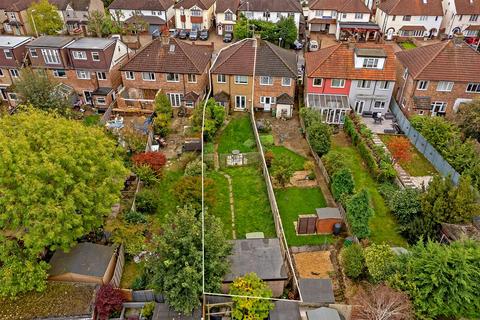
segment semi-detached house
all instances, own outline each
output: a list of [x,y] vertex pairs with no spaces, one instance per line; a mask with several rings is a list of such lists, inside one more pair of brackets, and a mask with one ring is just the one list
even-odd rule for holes
[[219,54],[211,70],[214,96],[215,100],[227,108],[240,111],[255,109],[273,113],[277,116],[291,117],[293,108],[297,73],[297,64],[295,52],[281,48],[266,41],[258,39],[245,39],[223,49]]
[[398,62],[396,98],[404,112],[408,115],[416,114],[423,115],[451,116],[458,108],[460,104],[480,98],[480,54],[459,40],[452,40],[416,48],[412,50],[397,53]]
[[217,33],[218,35],[222,35],[226,33],[233,33],[233,29],[236,23],[238,17],[237,12],[240,4],[240,0],[217,0],[216,2],[215,17]]
[[205,96],[208,85],[208,71],[213,51],[213,43],[209,45],[187,43],[177,39],[164,36],[155,40],[134,55],[121,69],[124,88],[120,94],[115,111],[123,112],[150,113],[154,111],[154,99],[159,92],[168,96],[173,107],[184,107],[188,110],[194,108]]
[[216,2],[215,4],[215,0],[181,0],[175,4],[175,20],[176,28],[181,29],[191,30],[195,30],[210,29],[213,24]]
[[32,39],[31,37],[19,36],[0,36],[0,100],[5,102],[9,105],[13,107],[17,104],[17,95],[12,89],[12,85],[20,76],[20,69],[28,62],[26,46]]
[[376,21],[380,27],[382,33],[387,40],[391,40],[395,37],[406,38],[432,38],[439,35],[443,17],[442,0],[386,0],[378,4],[376,14]]
[[476,42],[478,41],[480,29],[480,0],[443,0],[444,12],[444,20],[443,18],[442,28],[445,29],[445,34],[450,36],[462,33],[465,37],[470,38]]
[[391,44],[340,44],[328,47],[315,52],[307,53],[305,59],[306,66],[305,75],[305,105],[320,112],[324,121],[330,124],[338,124],[342,123],[347,112],[352,110],[358,114],[377,112],[386,113],[389,107],[396,78],[395,74],[396,70],[394,50]]
[[310,3],[309,8],[308,20],[309,30],[315,32],[321,32],[335,35],[337,40],[346,40],[351,37],[355,38],[357,41],[368,40],[373,40],[377,39],[379,31],[378,25],[370,20],[371,16],[371,11],[362,0],[315,0]]
[[73,37],[63,36],[42,36],[30,42],[27,46],[30,60],[33,69],[42,70],[49,76],[63,85],[66,92],[76,93],[81,101],[92,105],[100,109],[106,109],[116,98],[116,93],[121,85],[120,68],[121,63],[127,58],[129,50],[122,42],[116,39],[90,38],[81,38],[77,40]]

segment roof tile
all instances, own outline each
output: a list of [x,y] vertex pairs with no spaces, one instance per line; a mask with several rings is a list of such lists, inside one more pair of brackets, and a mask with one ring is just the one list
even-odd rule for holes
[[400,15],[423,16],[443,16],[442,0],[426,0],[426,4],[423,0],[385,0],[378,5],[379,9],[390,15]]

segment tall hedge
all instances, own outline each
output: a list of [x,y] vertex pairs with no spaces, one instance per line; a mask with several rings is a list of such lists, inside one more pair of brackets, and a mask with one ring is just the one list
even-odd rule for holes
[[374,212],[370,205],[370,201],[368,193],[364,188],[348,200],[346,210],[348,223],[349,223],[352,233],[356,236],[361,239],[366,238],[370,235],[369,220],[373,216]]

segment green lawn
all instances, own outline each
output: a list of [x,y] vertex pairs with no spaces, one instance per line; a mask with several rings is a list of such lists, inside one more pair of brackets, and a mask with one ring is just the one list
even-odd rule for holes
[[[411,160],[405,163],[400,163],[401,167],[409,174],[412,176],[427,176],[437,174],[436,170],[430,162],[412,145],[412,156]],[[392,139],[396,135],[388,135],[380,134],[379,137],[387,146],[388,141]]]
[[289,159],[292,163],[295,171],[299,171],[304,170],[304,165],[306,161],[306,158],[283,146],[272,146],[267,149],[271,151],[272,151],[274,155],[274,159],[285,158],[285,157]]
[[234,150],[238,150],[241,152],[252,152],[257,151],[253,132],[248,114],[242,114],[242,115],[233,117],[224,130],[221,134],[218,140],[219,144],[218,151],[221,154],[229,154]]
[[252,166],[232,167],[224,169],[224,171],[231,176],[233,187],[235,216],[236,236],[240,239],[244,239],[246,233],[253,232],[263,232],[266,237],[275,237],[275,229],[273,217],[270,206],[265,183],[261,172],[257,167]]
[[402,42],[398,44],[405,50],[409,50],[413,49],[417,47],[414,43],[410,41],[405,41],[407,42]]
[[331,243],[332,239],[332,235],[320,235],[298,236],[296,234],[294,223],[300,214],[314,214],[316,208],[326,207],[326,202],[320,188],[302,188],[292,187],[292,188],[275,189],[276,198],[282,221],[283,226],[287,241],[289,246],[316,245],[320,245],[326,243]]
[[378,185],[376,181],[371,176],[356,148],[347,140],[343,134],[333,136],[331,150],[337,151],[344,155],[345,162],[350,169],[352,171],[357,189],[364,188],[369,192],[375,213],[370,222],[371,234],[370,239],[377,243],[385,242],[391,245],[407,246],[406,241],[396,230],[397,224],[395,220],[377,189]]
[[158,196],[157,200],[158,202],[157,217],[161,223],[165,222],[165,218],[167,214],[171,213],[175,213],[179,204],[177,200],[173,194],[173,188],[175,184],[183,175],[183,171],[177,170],[165,170],[163,176],[160,181],[155,187],[158,191]]
[[209,208],[209,212],[214,215],[218,217],[222,222],[226,237],[231,240],[232,236],[232,223],[230,206],[229,199],[229,190],[227,178],[220,173],[215,171],[211,171],[207,173],[207,178],[212,179],[214,183],[213,191],[215,194],[215,202],[213,207]]
[[204,144],[204,151],[203,149],[204,154],[209,154],[214,153],[214,144],[213,142],[209,142]]

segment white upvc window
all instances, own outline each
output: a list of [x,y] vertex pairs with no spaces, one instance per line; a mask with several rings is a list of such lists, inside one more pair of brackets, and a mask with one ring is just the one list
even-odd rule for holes
[[260,79],[260,85],[273,85],[273,77],[267,76],[261,76]]
[[107,77],[106,72],[96,72],[97,78],[100,80],[107,80]]
[[38,56],[36,49],[31,48],[29,49],[30,55],[32,58],[37,58]]
[[331,87],[334,88],[344,88],[345,86],[345,79],[331,79]]
[[179,82],[179,74],[175,73],[167,73],[166,76],[166,81],[169,82]]
[[433,101],[431,104],[431,109],[432,115],[443,114],[441,115],[445,114],[447,105],[447,103],[442,101]]
[[342,18],[345,19],[347,18],[347,13],[342,13]]
[[374,109],[385,109],[386,105],[386,101],[375,101],[374,104]]
[[474,14],[470,15],[469,21],[472,22],[476,22],[478,19],[479,15],[477,14]]
[[357,87],[360,88],[365,89],[369,89],[371,86],[371,81],[369,80],[358,80],[357,83]]
[[355,13],[355,19],[358,20],[363,19],[363,13]]
[[428,16],[420,16],[419,20],[422,21],[427,21],[428,20]]
[[19,71],[16,69],[10,69],[10,74],[12,78],[19,78],[20,76]]
[[468,83],[466,91],[468,93],[480,93],[480,83]]
[[77,70],[76,72],[78,80],[79,79],[90,79],[91,77],[90,72],[88,71],[81,70]]
[[190,12],[191,12],[191,16],[202,16],[202,11],[198,9],[191,9]]
[[230,12],[225,12],[224,17],[225,21],[232,21],[233,19],[233,14]]
[[453,82],[445,81],[439,81],[437,87],[437,91],[445,92],[449,92],[452,91],[454,83]]
[[87,60],[87,56],[85,51],[74,51],[72,52],[73,54],[73,58],[76,60]]
[[376,68],[378,67],[379,59],[377,58],[364,58],[363,61],[363,67],[366,68]]
[[429,81],[425,80],[419,80],[417,86],[417,90],[421,90],[423,91],[428,89],[428,87]]
[[91,54],[93,62],[94,61],[100,61],[100,56],[98,52],[92,52]]
[[411,15],[406,15],[404,16],[403,17],[403,21],[411,21]]
[[97,97],[96,100],[96,104],[99,105],[106,105],[106,98],[104,97]]
[[260,103],[263,104],[276,104],[276,99],[275,97],[265,96],[261,96],[260,99]]
[[55,69],[54,71],[53,69],[53,74],[55,78],[65,78],[67,77],[66,72],[64,69]]
[[13,54],[11,50],[9,49],[4,49],[3,52],[4,50],[5,58],[8,59],[13,59]]
[[218,74],[217,77],[217,82],[220,83],[226,83],[226,75],[224,74]]
[[170,100],[172,107],[180,107],[182,102],[183,94],[179,93],[169,93],[167,94]]
[[323,15],[323,10],[315,10],[315,16],[318,17],[322,17]]
[[247,84],[248,82],[248,77],[243,75],[236,75],[235,78],[235,84]]
[[142,72],[142,79],[145,81],[155,81],[155,73],[151,72]]
[[380,89],[383,90],[388,90],[390,86],[390,82],[388,81],[380,81],[379,86]]
[[44,58],[45,63],[48,64],[60,64],[60,59],[57,50],[53,49],[42,49],[41,51]]
[[282,77],[282,86],[291,86],[291,80],[293,79],[286,77]]
[[245,109],[246,107],[246,96],[237,96],[239,95],[235,96],[235,108],[238,109]]
[[197,83],[197,79],[196,74],[188,74],[188,82],[191,83]]
[[313,81],[313,87],[322,87],[323,83],[323,79],[321,78],[314,78]]
[[125,71],[125,78],[128,80],[133,80],[135,79],[135,75],[133,71]]
[[228,25],[224,25],[224,28],[226,32],[233,32],[233,25],[227,24]]

